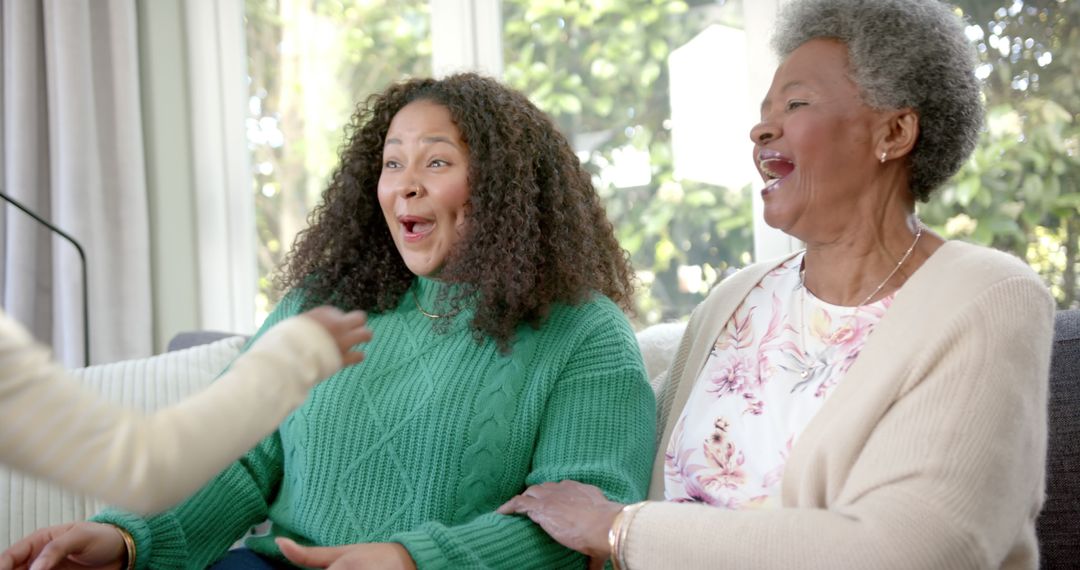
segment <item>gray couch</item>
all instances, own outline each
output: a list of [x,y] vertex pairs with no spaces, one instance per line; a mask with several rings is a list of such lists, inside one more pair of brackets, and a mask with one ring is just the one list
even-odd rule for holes
[[1080,569],[1080,309],[1057,312],[1055,327],[1055,336],[1050,375],[1049,409],[1049,441],[1047,459],[1047,479],[1046,502],[1037,523],[1037,531],[1040,543],[1041,565],[1042,569]]

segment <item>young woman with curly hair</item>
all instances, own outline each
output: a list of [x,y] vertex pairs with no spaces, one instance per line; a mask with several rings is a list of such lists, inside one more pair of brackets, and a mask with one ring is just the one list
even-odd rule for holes
[[[149,518],[108,510],[89,522],[40,530],[20,543],[26,565],[35,554],[45,568],[73,555],[85,567],[204,568],[290,567],[288,561],[314,567],[431,568],[582,567],[583,556],[554,542],[531,520],[494,513],[498,506],[533,483],[573,479],[591,482],[617,502],[635,502],[645,497],[655,434],[655,405],[632,329],[621,309],[631,303],[631,271],[586,172],[555,125],[523,96],[488,78],[465,73],[439,80],[421,79],[402,82],[369,99],[355,115],[338,170],[287,261],[280,283],[292,288],[258,333],[316,303],[368,311],[374,339],[364,347],[368,359],[324,383],[275,433],[177,509]],[[226,551],[248,528],[268,517],[273,524],[267,535],[247,539],[245,550]]]

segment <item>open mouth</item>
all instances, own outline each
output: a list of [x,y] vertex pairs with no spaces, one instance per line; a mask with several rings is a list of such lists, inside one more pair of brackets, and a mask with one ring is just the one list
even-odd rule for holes
[[795,168],[795,164],[786,159],[778,158],[762,160],[758,165],[761,169],[761,174],[764,174],[767,182],[774,180],[778,180],[792,173]]
[[413,216],[401,216],[398,220],[405,232],[407,237],[416,238],[422,237],[432,231],[435,225],[435,221],[424,218]]
[[795,167],[794,163],[790,160],[778,153],[763,151],[759,156],[758,167],[765,180],[767,188],[771,188],[794,171]]

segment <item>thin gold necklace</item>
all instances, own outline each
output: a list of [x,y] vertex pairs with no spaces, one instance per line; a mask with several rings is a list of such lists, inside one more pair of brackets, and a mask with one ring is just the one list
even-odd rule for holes
[[[882,289],[886,285],[909,258],[913,252],[923,232],[923,228],[920,222],[917,229],[914,240],[893,269],[879,285],[861,302],[855,307],[847,319],[853,319],[861,307],[867,305]],[[806,336],[806,324],[805,301],[807,294],[807,288],[805,284],[805,256],[803,266],[800,270],[800,281],[802,288],[800,299],[800,339],[804,356],[808,354]],[[816,360],[812,364],[803,366],[800,377],[806,379],[814,369],[825,364]]]
[[419,312],[426,317],[434,320],[456,316],[461,310],[457,308],[445,314],[437,314],[426,311],[420,304],[416,294],[414,291],[413,296],[415,305]]

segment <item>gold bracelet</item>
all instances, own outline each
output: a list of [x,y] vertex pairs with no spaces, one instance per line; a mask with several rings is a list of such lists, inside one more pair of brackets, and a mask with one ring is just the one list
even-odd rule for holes
[[136,544],[131,534],[125,529],[116,525],[112,525],[118,532],[120,534],[125,546],[127,562],[126,570],[135,570],[136,558]]
[[611,560],[614,570],[626,570],[627,566],[623,555],[625,540],[628,534],[632,519],[636,512],[647,503],[644,501],[624,506],[616,516],[608,535],[609,545],[611,549]]
[[624,509],[620,509],[613,520],[612,525],[609,529],[607,537],[610,553],[609,558],[612,563],[613,570],[621,570],[616,554],[618,545],[617,540],[624,511]]

